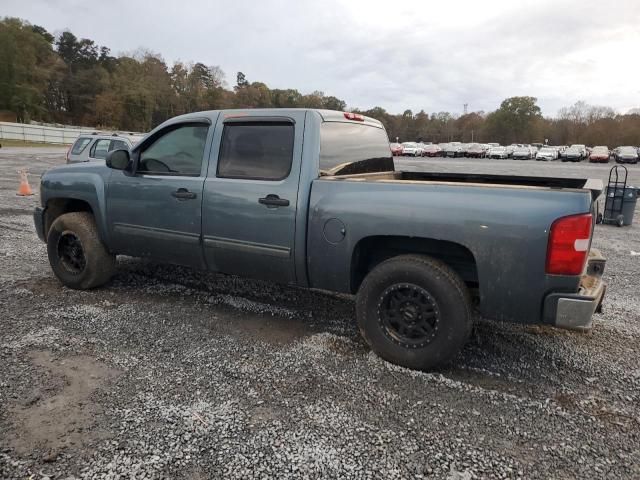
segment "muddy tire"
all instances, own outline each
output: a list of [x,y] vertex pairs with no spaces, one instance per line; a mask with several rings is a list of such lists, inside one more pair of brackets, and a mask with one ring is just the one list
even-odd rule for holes
[[47,240],[47,252],[51,267],[55,275],[65,286],[75,289],[91,289],[102,285],[110,279],[115,270],[115,256],[109,253],[99,237],[93,215],[86,212],[74,212],[60,215],[53,223],[48,233]]
[[356,310],[358,325],[365,340],[375,353],[386,360],[411,369],[430,370],[443,365],[452,360],[469,338],[472,327],[472,314],[471,299],[466,285],[454,271],[442,262],[427,256],[417,255],[403,255],[385,261],[376,266],[365,278],[358,292],[356,300]]

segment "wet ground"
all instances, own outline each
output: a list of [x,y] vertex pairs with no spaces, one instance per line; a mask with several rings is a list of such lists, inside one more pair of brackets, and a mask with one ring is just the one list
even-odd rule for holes
[[[45,169],[64,162],[64,149],[32,148],[25,149],[0,148],[0,181],[0,478],[117,478],[385,478],[640,478],[640,227],[596,226],[594,245],[608,257],[606,274],[609,290],[603,313],[596,315],[594,331],[583,335],[546,327],[509,325],[477,319],[471,340],[452,365],[437,373],[413,372],[388,364],[372,354],[360,339],[353,321],[353,303],[349,298],[121,258],[115,279],[105,288],[84,292],[63,288],[49,270],[45,247],[34,234],[31,212],[39,197],[16,197],[18,168],[29,167],[31,184],[37,191],[38,177]],[[601,165],[462,159],[399,159],[397,168],[607,178],[609,166]],[[630,182],[640,186],[640,166],[630,166]]]

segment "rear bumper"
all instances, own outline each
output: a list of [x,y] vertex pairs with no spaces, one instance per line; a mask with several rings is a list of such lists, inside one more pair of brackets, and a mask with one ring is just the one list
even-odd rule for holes
[[45,209],[41,207],[36,207],[33,214],[35,227],[36,232],[41,241],[46,242],[44,230],[44,219]]
[[600,311],[606,290],[606,284],[602,279],[606,260],[597,249],[592,249],[589,254],[587,269],[581,280],[578,292],[574,294],[564,293],[550,293],[544,300],[544,320],[558,327],[566,329],[586,331],[592,329],[592,317],[595,312]]

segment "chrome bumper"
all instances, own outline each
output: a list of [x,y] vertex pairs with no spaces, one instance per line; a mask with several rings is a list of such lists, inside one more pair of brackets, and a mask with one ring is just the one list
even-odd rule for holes
[[592,249],[589,254],[586,271],[581,280],[578,292],[574,294],[558,293],[549,294],[545,299],[544,306],[544,317],[551,320],[556,327],[573,330],[588,331],[593,327],[592,317],[594,313],[600,311],[606,290],[606,284],[602,279],[606,260],[597,249]]

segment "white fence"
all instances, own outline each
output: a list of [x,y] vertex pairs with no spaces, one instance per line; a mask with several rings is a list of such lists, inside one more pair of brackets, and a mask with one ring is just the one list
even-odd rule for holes
[[[73,143],[80,134],[92,134],[98,130],[84,127],[60,127],[37,125],[16,123],[4,122],[0,122],[0,139],[13,140],[28,142],[44,143],[66,145]],[[125,132],[136,139],[138,139],[144,134],[129,132]]]

